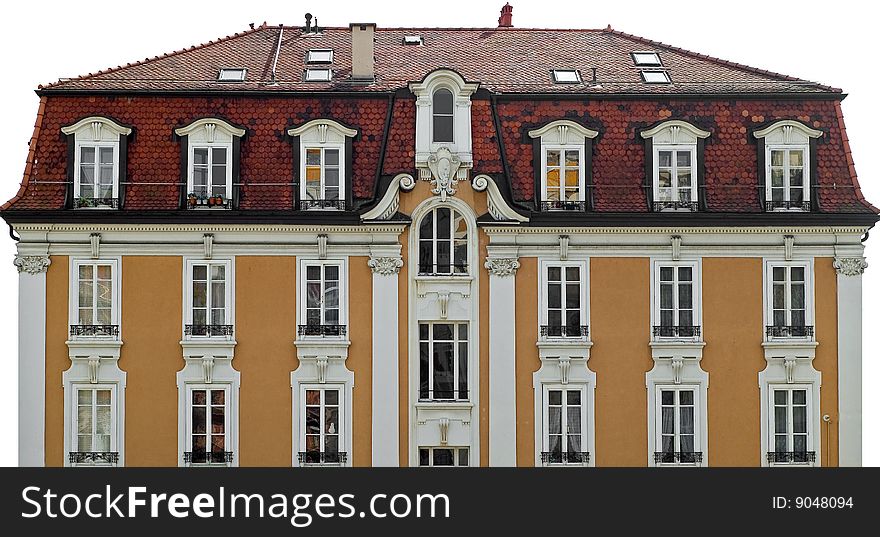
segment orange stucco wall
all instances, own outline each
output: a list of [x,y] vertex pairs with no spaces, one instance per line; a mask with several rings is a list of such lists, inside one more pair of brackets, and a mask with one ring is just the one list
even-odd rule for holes
[[815,369],[822,373],[822,383],[820,393],[820,416],[828,414],[831,419],[830,423],[820,422],[822,430],[818,433],[821,440],[821,460],[816,462],[824,466],[838,466],[838,388],[837,299],[837,274],[832,265],[834,258],[816,258],[814,262],[816,329],[816,338],[819,343],[813,363]]
[[[64,417],[62,373],[70,367],[68,349],[65,343],[68,337],[68,298],[69,258],[65,256],[51,256],[46,278],[46,363],[45,458],[45,466],[64,466],[64,444],[63,440]],[[24,318],[19,322],[27,322]]]
[[536,345],[538,318],[538,264],[536,258],[520,258],[520,266],[516,274],[516,332],[515,336],[516,356],[516,418],[517,466],[535,466],[535,423],[533,375],[541,366]]
[[357,466],[371,466],[372,420],[372,306],[372,272],[368,265],[368,257],[350,257],[349,262],[349,327],[351,344],[346,365],[355,375],[352,403],[353,449],[352,465]]

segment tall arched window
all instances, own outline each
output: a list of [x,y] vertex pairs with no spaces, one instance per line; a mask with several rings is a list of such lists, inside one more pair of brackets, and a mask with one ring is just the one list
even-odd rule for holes
[[432,275],[443,275],[466,274],[468,270],[467,261],[467,224],[463,215],[455,210],[447,207],[438,207],[433,209],[424,216],[419,227],[419,274]]
[[442,88],[435,91],[433,95],[433,142],[448,142],[450,143],[454,141],[454,103],[452,91]]

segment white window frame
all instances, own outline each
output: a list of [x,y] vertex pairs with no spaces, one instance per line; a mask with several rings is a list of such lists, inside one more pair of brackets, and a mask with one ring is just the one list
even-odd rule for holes
[[[306,63],[311,65],[316,64],[332,64],[333,62],[334,53],[333,49],[319,48],[315,49],[308,49],[306,56]],[[327,54],[326,59],[321,59],[317,56],[320,54]]]
[[[240,455],[231,449],[233,437],[231,430],[233,421],[232,394],[233,387],[226,383],[213,383],[209,384],[186,384],[186,398],[184,403],[185,425],[184,452],[193,452],[192,441],[193,432],[192,409],[192,392],[202,390],[207,391],[207,402],[210,403],[210,392],[221,390],[225,391],[224,398],[224,451],[233,453],[234,459]],[[193,466],[230,466],[228,462],[189,463]],[[211,446],[210,439],[210,429],[206,427],[206,447]],[[210,413],[206,412],[207,423],[210,424]],[[206,408],[210,409],[212,405],[208,404]]]
[[[97,191],[100,171],[100,149],[105,148],[109,148],[113,151],[112,163],[113,167],[112,178],[112,191],[111,198],[118,199],[119,195],[119,142],[89,142],[77,140],[76,144],[74,170],[74,199],[78,199],[80,195],[82,183],[81,179],[82,153],[82,148],[94,148],[95,152],[94,173],[94,184],[92,185]],[[91,199],[106,199],[94,195]]]
[[[69,301],[69,325],[80,325],[79,318],[79,267],[83,265],[111,265],[112,287],[111,325],[119,326],[121,331],[121,276],[120,272],[121,258],[101,258],[97,259],[85,258],[71,258],[69,280],[70,284]],[[80,338],[93,336],[76,336]],[[118,339],[114,335],[112,339]]]
[[[791,394],[792,390],[802,390],[806,392],[806,424],[807,446],[806,453],[815,452],[816,462],[766,462],[770,466],[819,466],[819,450],[816,443],[814,424],[818,419],[817,413],[819,412],[818,406],[814,404],[813,397],[814,385],[809,383],[793,383],[789,384],[769,383],[765,403],[767,411],[766,416],[767,422],[767,452],[775,452],[775,391],[780,390],[785,390],[789,392],[787,403],[788,412],[787,435],[792,448],[789,452],[793,451],[792,410],[793,406]],[[766,457],[766,453],[761,455]]]
[[[652,287],[651,291],[652,301],[652,339],[664,340],[669,339],[702,340],[702,289],[701,280],[702,264],[700,259],[675,261],[664,259],[654,259],[652,263]],[[653,336],[653,326],[661,326],[660,289],[661,268],[670,267],[674,268],[675,290],[674,294],[676,321],[678,323],[678,269],[682,267],[690,267],[692,271],[692,287],[693,325],[700,328],[700,335],[690,336]]]
[[[324,266],[336,266],[339,270],[339,326],[348,327],[348,282],[347,259],[300,259],[298,269],[299,305],[297,313],[298,325],[307,325],[307,305],[308,301],[307,282],[307,267],[312,266],[320,266],[322,282],[324,281]],[[322,304],[322,324],[324,324],[324,313]],[[299,336],[305,338],[310,336]]]
[[[812,140],[823,136],[825,132],[808,127],[799,121],[791,120],[779,120],[760,130],[753,132],[755,138],[764,140],[764,170],[759,172],[764,174],[765,202],[772,202],[772,187],[771,160],[772,150],[802,150],[804,157],[803,200],[805,204],[811,201],[811,187],[813,179],[810,172],[812,167],[810,151]],[[784,191],[783,201],[790,201],[790,187],[785,185],[791,184],[788,173],[784,173],[783,187]],[[773,208],[774,211],[803,211],[803,206],[787,207]],[[788,172],[788,163],[789,155],[787,151],[784,160],[784,171]]]
[[[440,320],[436,321],[419,321],[416,326],[417,356],[416,364],[417,378],[416,392],[419,402],[426,403],[468,402],[474,399],[472,394],[476,388],[473,383],[473,363],[474,359],[472,350],[473,330],[473,323],[459,320]],[[453,328],[453,340],[438,340],[445,343],[451,341],[453,350],[453,397],[444,399],[435,398],[433,393],[434,379],[433,354],[435,341],[433,331],[433,325],[451,324]],[[420,349],[424,340],[428,343],[429,366],[428,371],[428,398],[421,398]],[[460,377],[460,347],[463,342],[468,351],[467,362],[467,398],[461,398]],[[421,340],[421,325],[428,325],[428,339]],[[460,335],[460,325],[465,325],[467,329],[467,340],[461,340]]]
[[[432,90],[430,95],[431,101],[430,128],[430,138],[432,146],[447,145],[451,145],[456,143],[456,124],[457,120],[456,115],[456,107],[457,89],[446,85],[441,85],[436,87]],[[434,127],[435,117],[439,115],[446,117],[452,117],[452,140],[440,141],[436,141],[434,137]],[[441,114],[435,111],[434,100],[437,93],[444,90],[449,92],[452,100],[452,114]]]
[[[241,138],[246,134],[246,130],[232,126],[227,122],[217,118],[201,118],[184,127],[179,128],[174,131],[178,136],[186,136],[187,150],[187,194],[194,193],[194,148],[208,148],[209,161],[208,166],[208,193],[211,189],[213,155],[211,148],[226,148],[226,180],[224,201],[232,198],[232,176],[234,165],[234,160],[239,157],[233,151],[235,138]],[[198,208],[207,210],[222,209],[222,206],[207,206]]]
[[[697,148],[696,144],[653,144],[653,193],[655,202],[680,202],[680,192],[684,189],[678,185],[678,173],[677,156],[678,152],[686,152],[690,153],[690,161],[691,185],[688,189],[690,192],[690,203],[698,203],[697,176]],[[659,155],[661,151],[670,151],[673,153],[671,171],[671,179],[672,199],[668,200],[660,200],[660,189],[659,182],[660,166]],[[686,208],[680,208],[677,210],[690,210]]]
[[654,451],[650,455],[663,451],[662,410],[664,406],[662,402],[662,392],[667,391],[676,392],[674,406],[675,411],[674,418],[674,441],[675,447],[674,452],[680,453],[680,395],[681,391],[693,391],[694,398],[693,405],[694,422],[693,426],[694,446],[693,453],[700,453],[699,461],[695,456],[694,462],[684,462],[677,460],[670,462],[655,462],[655,466],[703,466],[705,454],[703,448],[705,441],[703,434],[702,414],[701,410],[702,406],[703,388],[698,384],[655,384],[654,411],[655,426],[654,431]]
[[[414,229],[416,237],[416,250],[415,255],[417,274],[422,277],[444,277],[453,278],[470,277],[472,269],[471,242],[473,240],[471,224],[465,214],[455,206],[445,205],[439,205],[430,208],[422,215]],[[450,272],[437,272],[437,260],[438,244],[441,240],[437,237],[438,225],[437,211],[443,209],[450,210],[450,237],[442,240],[450,242]],[[466,268],[465,272],[456,272],[455,244],[454,229],[455,216],[456,212],[466,225],[465,244],[466,257],[465,262]],[[425,219],[430,217],[432,221],[432,235],[430,239],[432,246],[432,264],[429,272],[421,272],[420,267],[420,256],[422,239],[421,234],[421,226]]]
[[[416,453],[416,459],[418,461],[418,467],[425,468],[456,468],[469,467],[473,465],[473,450],[468,446],[418,446]],[[434,465],[434,452],[437,450],[452,450],[454,459],[457,464],[449,465]],[[429,465],[421,465],[420,460],[421,450],[428,450],[429,458]],[[467,452],[468,465],[463,465],[459,464],[462,450]]]
[[[117,440],[118,436],[117,429],[118,422],[117,413],[117,385],[104,383],[94,384],[77,383],[72,385],[71,440],[71,452],[84,452],[80,449],[79,442],[79,433],[78,429],[79,421],[79,405],[78,398],[80,390],[87,390],[95,392],[99,390],[106,390],[110,391],[110,444],[109,449],[106,453],[118,452]],[[93,447],[87,452],[105,453],[94,450],[95,403],[95,399],[93,394],[92,406],[93,410],[92,423],[92,435]],[[99,465],[102,463],[70,463],[73,465]]]
[[[300,169],[300,201],[311,201],[307,196],[307,189],[306,170],[308,166],[306,159],[309,150],[316,150],[320,151],[321,160],[320,169],[321,174],[320,181],[320,188],[321,196],[315,200],[326,200],[326,158],[325,154],[328,149],[333,150],[337,150],[339,155],[339,161],[337,166],[339,171],[338,197],[336,199],[340,202],[346,201],[345,164],[345,143],[335,143],[327,142],[322,145],[303,142],[301,146]],[[326,209],[329,207],[317,207],[321,209]]]
[[[581,326],[587,326],[589,330],[588,304],[589,306],[589,277],[587,260],[577,260],[559,261],[547,259],[541,259],[539,265],[539,305],[540,309],[538,330],[540,335],[541,326],[548,325],[549,321],[548,293],[549,277],[548,272],[551,267],[561,267],[563,270],[568,267],[578,267],[580,272],[580,304]],[[556,337],[546,336],[538,338],[546,340],[569,340],[580,341],[589,339],[589,331],[585,336],[568,336]]]
[[[215,258],[209,259],[193,259],[185,259],[184,298],[183,330],[185,335],[185,326],[193,324],[193,266],[198,265],[223,265],[225,269],[225,324],[235,327],[234,286],[235,279],[234,270],[234,263],[232,259]],[[185,339],[193,339],[216,338],[230,339],[234,336],[202,336],[184,335]],[[210,307],[209,311],[206,321],[210,321]],[[207,292],[210,301],[210,287]]]
[[[643,139],[651,139],[652,176],[652,187],[653,199],[655,203],[664,203],[659,198],[660,187],[659,182],[660,165],[659,156],[660,151],[691,151],[691,194],[690,203],[699,203],[699,178],[703,163],[699,158],[698,147],[700,140],[707,138],[712,134],[682,120],[668,120],[640,133]],[[664,201],[668,203],[680,203],[677,170],[677,156],[673,155],[672,179],[673,199]],[[684,207],[674,206],[660,209],[666,211],[674,210],[683,211],[692,211],[691,207]]]
[[[578,84],[582,82],[581,78],[580,71],[576,69],[553,69],[552,74],[553,82],[556,84]],[[575,80],[565,79],[569,74],[573,74]]]
[[803,155],[803,165],[802,204],[811,203],[810,150],[809,144],[765,144],[765,200],[772,203],[772,180],[772,152],[777,151],[783,151],[783,201],[787,206],[773,208],[774,211],[803,211],[802,206],[791,206],[791,195],[790,176],[790,151],[801,151]]
[[[589,453],[588,459],[592,459],[594,454],[590,452],[589,447],[592,443],[588,435],[592,431],[588,430],[588,416],[591,412],[590,405],[587,395],[586,384],[560,384],[544,383],[542,387],[542,452],[549,452],[549,391],[562,391],[562,408],[567,411],[567,391],[579,391],[581,399],[581,453]],[[563,410],[562,415],[563,434],[563,453],[568,453],[568,437],[567,412]],[[584,466],[589,465],[589,460],[581,462],[545,462],[545,466],[567,465]]]
[[[773,268],[780,267],[804,267],[805,299],[805,326],[815,327],[815,289],[813,263],[812,259],[785,261],[777,260],[766,260],[764,266],[764,327],[773,326]],[[814,336],[779,336],[775,338],[767,335],[765,330],[765,341],[776,339],[783,339],[787,340],[794,339],[806,340],[813,339]],[[788,272],[789,277],[786,284],[787,302],[787,320],[790,321],[790,272]]]
[[[306,159],[307,149],[322,149],[322,174],[321,183],[322,197],[324,194],[324,153],[323,148],[339,150],[339,200],[342,202],[346,201],[346,194],[349,186],[346,181],[347,145],[347,139],[355,137],[359,131],[347,127],[331,119],[316,119],[307,122],[299,127],[288,129],[286,134],[299,139],[299,167],[297,171],[299,179],[299,197],[300,201],[306,200]],[[319,205],[315,208],[329,209]]]
[[[112,199],[119,199],[121,137],[131,135],[131,128],[124,127],[107,118],[98,116],[90,116],[82,119],[72,125],[61,128],[63,135],[74,135],[74,162],[73,195],[75,200],[80,197],[81,187],[80,175],[81,171],[81,152],[83,147],[96,147],[96,163],[99,158],[98,154],[101,147],[109,147],[113,149]],[[95,174],[95,184],[97,184],[99,171],[96,165]],[[99,206],[98,208],[111,208],[106,206]]]
[[[471,97],[480,84],[467,82],[457,73],[448,69],[437,69],[426,75],[422,81],[410,83],[409,88],[416,97],[416,107],[415,166],[427,172],[428,159],[441,148],[447,148],[460,159],[461,165],[457,175],[458,180],[465,180],[467,170],[473,166],[471,115]],[[453,93],[453,142],[435,142],[433,135],[433,101],[434,92],[443,87]]]
[[197,149],[206,149],[208,154],[206,197],[211,197],[215,194],[212,194],[213,154],[213,149],[225,149],[226,153],[226,168],[225,172],[226,178],[224,200],[231,199],[232,191],[232,143],[215,143],[210,144],[204,143],[190,143],[188,148],[189,154],[188,160],[187,193],[190,194],[195,193],[194,176],[194,154]]
[[[347,390],[344,383],[306,383],[300,384],[298,403],[299,407],[299,412],[295,414],[299,422],[299,436],[297,453],[306,452],[306,392],[310,390],[329,391],[337,391],[339,399],[337,404],[338,412],[337,420],[339,427],[337,435],[338,439],[337,445],[339,454],[345,454],[345,458],[340,457],[339,462],[327,462],[313,463],[300,461],[300,466],[344,466],[348,464],[353,454],[346,450],[349,445],[347,434],[349,429],[346,425],[347,414],[346,395]],[[323,448],[324,442],[323,419],[325,406],[322,401],[321,408],[322,422],[321,441],[322,454],[324,453]]]
[[584,142],[578,145],[546,144],[542,142],[541,149],[541,165],[542,169],[541,174],[541,201],[551,201],[547,199],[548,189],[548,175],[549,169],[547,164],[549,151],[560,151],[560,163],[559,167],[560,175],[559,179],[560,183],[557,188],[560,196],[558,201],[562,202],[569,201],[563,197],[565,190],[565,173],[568,169],[565,165],[565,152],[574,150],[578,152],[578,194],[577,199],[572,201],[584,202],[586,198],[585,185],[585,178],[586,172],[584,159],[585,147]]

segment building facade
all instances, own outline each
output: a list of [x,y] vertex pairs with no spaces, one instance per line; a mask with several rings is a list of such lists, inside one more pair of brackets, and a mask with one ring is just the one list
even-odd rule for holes
[[20,461],[31,466],[857,466],[861,464],[861,275],[866,267],[862,245],[879,212],[861,196],[847,140],[837,89],[700,55],[614,30],[535,30],[514,28],[506,5],[497,29],[382,29],[368,23],[339,28],[260,26],[210,43],[39,88],[40,105],[21,189],[1,210],[17,243],[20,280]]

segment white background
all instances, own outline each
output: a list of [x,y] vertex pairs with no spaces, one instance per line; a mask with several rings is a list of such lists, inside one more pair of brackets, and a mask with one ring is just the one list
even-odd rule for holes
[[[32,0],[3,2],[0,12],[0,50],[4,51],[0,69],[0,202],[10,199],[19,189],[39,100],[33,92],[37,85],[151,57],[247,29],[249,23],[302,25],[306,10],[316,16],[321,26],[346,26],[352,22],[375,22],[381,27],[495,27],[504,0],[445,0],[441,2],[316,1],[305,2],[248,0],[235,2],[179,0],[53,2]],[[868,2],[678,0],[673,2],[512,0],[514,26],[537,28],[612,28],[721,58],[843,88],[849,94],[842,106],[863,191],[869,200],[880,206],[879,149],[872,146],[878,119],[877,95],[880,66],[876,52],[876,15]],[[0,377],[0,466],[17,464],[17,274],[13,264],[14,244],[0,223]],[[869,267],[864,276],[864,379],[878,378],[876,333],[880,314],[880,259],[873,256],[880,248],[880,229],[867,244]],[[880,431],[880,392],[866,383],[864,393],[864,465],[880,466],[880,448],[876,445]]]

